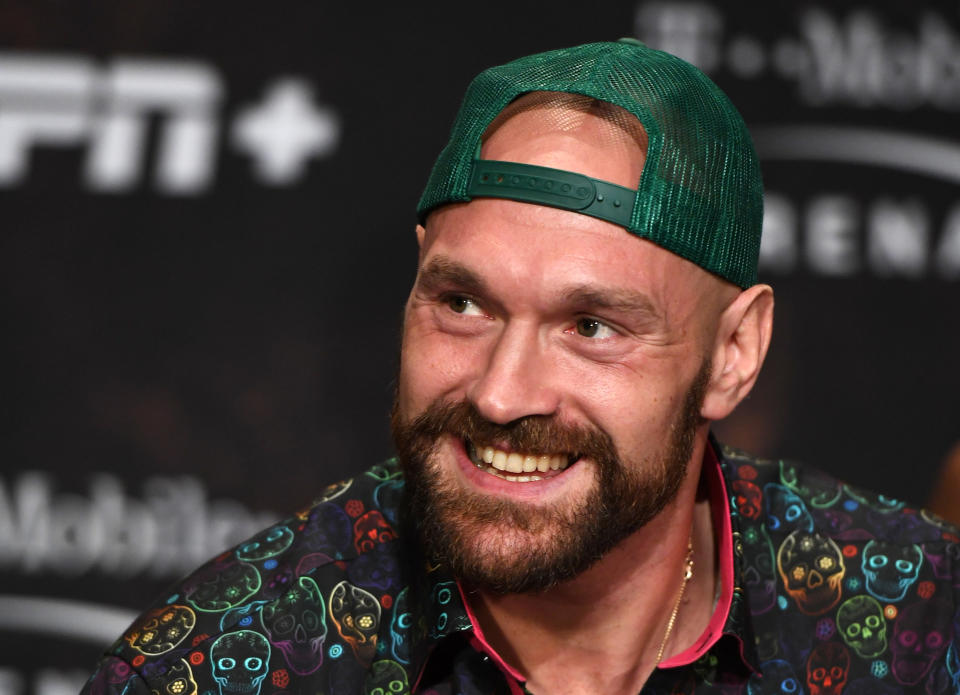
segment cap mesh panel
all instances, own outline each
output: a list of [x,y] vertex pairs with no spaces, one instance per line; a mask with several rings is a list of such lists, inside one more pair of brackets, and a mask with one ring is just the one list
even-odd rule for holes
[[653,242],[744,288],[755,282],[762,215],[762,181],[755,151],[742,119],[725,95],[699,70],[676,57],[631,41],[593,44],[533,55],[484,71],[471,83],[446,145],[434,167],[417,209],[421,222],[438,205],[469,200],[466,192],[476,148],[489,124],[516,96],[536,90],[580,94],[618,105],[639,119],[648,134],[647,158],[639,180],[628,231]]

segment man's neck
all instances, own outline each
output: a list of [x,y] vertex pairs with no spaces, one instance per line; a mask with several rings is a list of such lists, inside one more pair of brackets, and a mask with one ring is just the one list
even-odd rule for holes
[[663,661],[687,648],[701,635],[712,615],[717,583],[714,534],[708,495],[697,496],[703,448],[699,446],[676,500],[587,571],[567,583],[540,594],[513,594],[498,597],[481,591],[467,591],[467,598],[487,642],[526,679],[529,690],[537,695],[553,693],[637,693],[657,665],[657,656],[682,586],[688,545],[693,530],[694,574],[688,582],[663,654]]

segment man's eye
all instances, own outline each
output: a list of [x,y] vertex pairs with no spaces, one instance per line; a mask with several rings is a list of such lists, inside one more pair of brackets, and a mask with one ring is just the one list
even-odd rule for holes
[[606,338],[615,335],[615,331],[599,320],[591,318],[582,318],[577,321],[576,330],[579,335],[590,338]]
[[450,309],[456,313],[463,314],[479,314],[479,309],[474,301],[462,296],[453,296],[447,299],[447,303]]

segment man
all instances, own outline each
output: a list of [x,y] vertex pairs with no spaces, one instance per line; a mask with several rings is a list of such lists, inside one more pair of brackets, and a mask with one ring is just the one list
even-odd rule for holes
[[936,518],[793,464],[762,462],[723,448],[709,437],[709,422],[726,417],[749,392],[765,358],[772,328],[773,290],[755,281],[762,208],[759,166],[743,122],[722,93],[694,67],[630,39],[534,55],[482,73],[472,84],[420,202],[418,273],[406,307],[398,391],[392,421],[399,459],[327,489],[316,504],[203,566],[130,627],[87,685],[89,693],[440,693],[956,693],[960,682],[956,624],[957,530]]

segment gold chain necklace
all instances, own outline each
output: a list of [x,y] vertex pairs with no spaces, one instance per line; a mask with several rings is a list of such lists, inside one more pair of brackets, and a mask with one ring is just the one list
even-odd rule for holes
[[664,635],[659,647],[655,665],[659,665],[662,659],[666,645],[675,623],[686,587],[693,574],[694,568],[692,538],[692,530],[688,542],[688,546],[686,558],[684,565],[684,573],[681,588],[676,600]]

